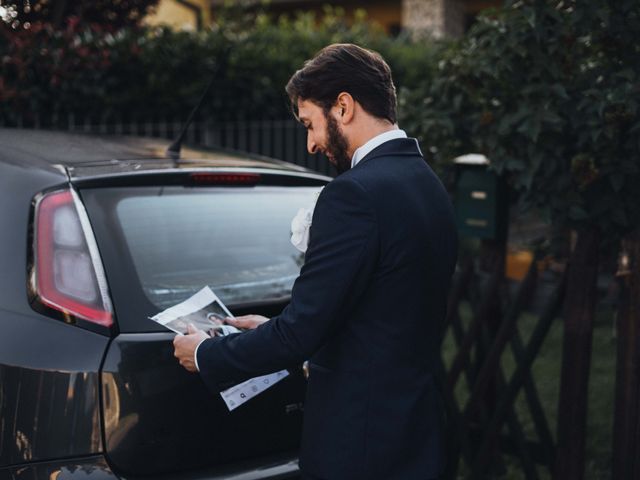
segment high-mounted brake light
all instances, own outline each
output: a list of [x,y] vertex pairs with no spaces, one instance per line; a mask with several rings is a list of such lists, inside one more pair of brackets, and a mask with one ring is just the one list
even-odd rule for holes
[[197,184],[231,185],[254,185],[258,183],[260,179],[260,175],[256,173],[220,173],[204,172],[202,173],[192,173],[191,176],[192,181]]
[[112,309],[103,268],[95,241],[86,212],[74,190],[65,190],[48,194],[41,198],[36,205],[35,217],[34,254],[34,268],[35,292],[39,301],[45,306],[58,311],[66,315],[76,317],[99,325],[110,327],[113,323]]

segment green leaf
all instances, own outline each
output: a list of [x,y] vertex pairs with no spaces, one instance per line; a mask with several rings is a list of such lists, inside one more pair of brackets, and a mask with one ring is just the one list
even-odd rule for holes
[[629,81],[633,81],[635,79],[636,75],[634,71],[630,68],[626,68],[616,73],[615,76]]
[[526,11],[525,16],[525,18],[530,27],[533,28],[535,27],[536,19],[536,15],[535,11],[531,8],[530,8]]
[[615,173],[609,176],[610,183],[612,187],[615,192],[619,192],[622,188],[624,186],[625,178],[623,174],[619,173]]
[[602,117],[605,109],[607,107],[607,103],[603,101],[600,101],[597,106],[597,110],[599,117]]
[[640,161],[631,159],[626,159],[621,162],[621,169],[623,173],[628,174],[635,174],[640,173]]
[[566,90],[563,85],[559,84],[555,84],[551,86],[551,90],[558,96],[566,100],[570,98],[566,91]]
[[508,170],[515,171],[521,171],[525,169],[526,168],[526,164],[524,160],[520,158],[508,158],[506,162],[506,166]]
[[535,142],[537,142],[541,129],[541,123],[540,119],[537,117],[533,119],[529,132],[531,139]]
[[574,205],[572,205],[569,210],[568,215],[569,213],[569,218],[573,220],[578,221],[587,220],[588,216],[587,212],[581,207]]
[[502,136],[506,135],[510,132],[513,125],[513,123],[512,116],[508,115],[504,115],[501,119],[498,125],[498,129],[497,133]]
[[601,128],[595,128],[590,131],[591,140],[595,143],[599,139],[603,131]]
[[533,142],[537,142],[538,137],[541,129],[541,124],[540,120],[537,116],[533,116],[526,119],[525,120],[518,129],[517,131],[523,134],[528,136]]
[[627,216],[623,208],[617,208],[611,212],[611,219],[616,223],[620,225],[625,227],[629,225],[628,217]]
[[564,121],[563,120],[559,115],[552,111],[548,110],[544,110],[542,113],[542,120],[548,123],[556,125],[561,123]]

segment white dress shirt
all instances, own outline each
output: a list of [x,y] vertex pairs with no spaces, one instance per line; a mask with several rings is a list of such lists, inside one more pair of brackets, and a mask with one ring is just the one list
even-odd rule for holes
[[390,140],[402,138],[407,138],[407,135],[404,130],[398,129],[394,129],[378,135],[374,137],[358,148],[355,151],[352,158],[351,166],[352,168],[364,158],[370,152],[377,147]]
[[[358,148],[355,151],[352,158],[351,166],[352,168],[364,158],[370,152],[377,147],[390,140],[402,138],[407,138],[407,134],[404,130],[394,129],[378,135],[374,137]],[[194,361],[197,371],[200,371],[197,358],[198,349],[205,339],[203,339],[196,347],[194,354]]]

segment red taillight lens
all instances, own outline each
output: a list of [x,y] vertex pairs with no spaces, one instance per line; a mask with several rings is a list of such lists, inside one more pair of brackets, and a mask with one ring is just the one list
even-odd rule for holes
[[71,189],[46,195],[37,203],[35,217],[35,288],[39,301],[45,306],[99,325],[110,327],[113,323],[112,309],[107,289],[104,273],[95,242],[86,214],[78,198]]
[[190,175],[193,182],[197,184],[231,185],[254,185],[258,183],[261,175],[253,173],[215,173],[205,172],[203,173],[193,173]]

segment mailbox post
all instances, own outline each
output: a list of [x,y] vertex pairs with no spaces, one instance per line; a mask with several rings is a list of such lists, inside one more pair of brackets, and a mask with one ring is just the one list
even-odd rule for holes
[[[500,327],[502,316],[502,310],[499,293],[504,276],[506,260],[506,247],[508,227],[508,199],[506,183],[502,177],[488,170],[489,161],[484,155],[470,154],[455,159],[457,181],[455,195],[455,206],[457,227],[460,235],[478,238],[482,241],[479,262],[480,269],[489,274],[495,281],[489,280],[487,289],[482,290],[486,305],[481,322],[485,324],[486,331],[492,339]],[[484,402],[490,412],[495,406],[497,397],[497,378],[493,377],[486,388]],[[487,345],[480,339],[475,352],[476,369],[484,363]]]

